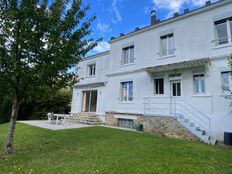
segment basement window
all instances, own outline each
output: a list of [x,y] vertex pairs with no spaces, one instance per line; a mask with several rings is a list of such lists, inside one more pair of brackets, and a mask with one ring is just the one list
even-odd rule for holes
[[130,128],[134,128],[134,124],[133,120],[129,119],[122,119],[118,118],[118,127]]

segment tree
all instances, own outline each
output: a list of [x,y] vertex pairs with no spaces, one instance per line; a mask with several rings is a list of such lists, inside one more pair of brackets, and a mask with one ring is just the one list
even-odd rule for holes
[[[95,40],[89,36],[91,33],[90,27],[96,16],[88,18],[85,17],[90,6],[84,6],[81,0],[55,0],[51,1],[45,0],[0,0],[0,84],[1,90],[7,89],[12,96],[12,104],[11,115],[5,151],[6,154],[12,154],[13,141],[17,118],[20,104],[32,96],[42,94],[44,88],[59,89],[75,83],[77,79],[76,74],[68,70],[77,64],[80,59],[86,55],[88,51],[94,47],[100,39]],[[71,2],[71,9],[68,8]]]

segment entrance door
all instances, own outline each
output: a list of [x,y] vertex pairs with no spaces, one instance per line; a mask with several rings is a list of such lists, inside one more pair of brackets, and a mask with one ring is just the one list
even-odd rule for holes
[[171,114],[175,116],[177,116],[177,113],[180,113],[180,106],[177,104],[181,101],[177,100],[179,99],[180,96],[181,98],[181,82],[180,80],[176,80],[174,81],[170,81],[170,83],[171,89],[170,87],[171,92],[170,90],[171,96]]
[[95,91],[85,91],[83,92],[82,107],[82,112],[96,112],[97,104],[97,90],[93,90]]
[[171,81],[171,95],[172,97],[181,96],[181,81],[179,80],[175,81]]

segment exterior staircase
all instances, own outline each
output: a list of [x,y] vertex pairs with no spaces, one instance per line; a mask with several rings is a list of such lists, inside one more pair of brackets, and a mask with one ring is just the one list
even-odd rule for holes
[[96,125],[101,124],[101,120],[100,119],[95,113],[85,112],[81,112],[73,114],[72,119],[71,117],[71,121],[78,123],[87,124]]
[[144,115],[165,115],[165,116],[169,115],[175,118],[179,123],[193,134],[195,135],[202,141],[209,144],[215,145],[216,141],[211,135],[211,118],[203,113],[193,106],[181,98],[180,97],[174,98],[167,97],[167,98],[161,97],[163,98],[152,97],[148,97],[150,98],[143,98],[145,99],[144,104]]
[[196,124],[191,120],[187,118],[183,117],[185,116],[181,114],[177,114],[176,116],[176,120],[183,126],[187,129],[193,134],[195,135],[201,140],[206,143],[210,144],[215,145],[216,141],[216,139],[212,138],[209,134],[205,129],[203,129]]

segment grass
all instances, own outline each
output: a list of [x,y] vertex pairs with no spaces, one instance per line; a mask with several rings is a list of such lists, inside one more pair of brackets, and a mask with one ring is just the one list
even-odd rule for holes
[[[129,173],[136,174],[152,173],[169,174],[173,173],[182,174],[189,174],[193,173],[200,174],[232,174],[232,149],[227,147],[217,147],[197,142],[191,142],[180,140],[158,137],[146,134],[113,129],[102,127],[95,127],[57,131],[48,130],[17,123],[15,138],[14,154],[8,157],[0,153],[0,174],[11,173],[50,173],[65,173],[69,174],[76,173],[80,174],[111,173],[125,174]],[[3,149],[7,132],[8,124],[0,125],[0,148]]]

